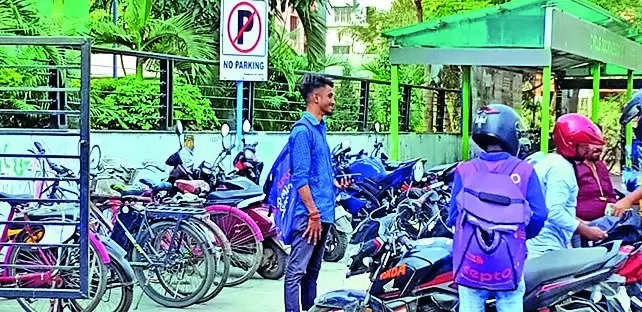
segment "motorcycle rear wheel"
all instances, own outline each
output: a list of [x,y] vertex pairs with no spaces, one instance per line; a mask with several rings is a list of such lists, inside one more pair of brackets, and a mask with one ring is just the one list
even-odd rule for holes
[[347,247],[349,238],[349,234],[338,231],[334,225],[329,230],[325,245],[324,257],[324,261],[331,262],[336,262],[340,261],[344,257]]

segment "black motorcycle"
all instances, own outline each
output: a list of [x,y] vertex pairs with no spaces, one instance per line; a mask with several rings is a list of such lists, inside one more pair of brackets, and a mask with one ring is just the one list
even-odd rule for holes
[[[453,282],[452,254],[452,240],[444,237],[429,238],[412,241],[404,231],[397,215],[385,235],[376,237],[362,244],[358,252],[352,257],[347,277],[368,272],[371,283],[366,291],[346,290],[336,290],[318,297],[310,312],[328,312],[333,311],[360,312],[364,311],[381,312],[406,311],[411,312],[444,311],[456,311],[458,306],[458,296],[457,289]],[[599,247],[569,249],[552,252],[543,257],[526,261],[524,276],[526,283],[526,291],[524,302],[524,311],[626,311],[630,305],[630,298],[626,295],[624,279],[616,273],[617,267],[626,261],[630,253],[620,251],[621,241],[611,241]],[[487,305],[492,309],[494,304],[491,300]]]

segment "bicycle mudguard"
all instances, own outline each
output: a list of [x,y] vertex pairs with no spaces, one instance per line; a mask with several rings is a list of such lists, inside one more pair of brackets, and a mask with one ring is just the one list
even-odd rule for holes
[[256,222],[246,213],[239,209],[235,207],[224,205],[213,205],[205,207],[206,212],[223,212],[236,215],[249,224],[256,234],[259,242],[263,242],[264,238],[260,229]]

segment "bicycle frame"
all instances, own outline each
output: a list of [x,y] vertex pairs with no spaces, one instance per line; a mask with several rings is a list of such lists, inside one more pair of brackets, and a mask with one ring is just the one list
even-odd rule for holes
[[[17,284],[35,288],[46,286],[52,286],[63,281],[55,276],[56,270],[52,269],[48,271],[37,273],[30,273],[13,276],[8,274],[7,268],[11,265],[9,257],[12,253],[14,246],[8,246],[3,263],[2,275],[0,275],[0,285],[12,285]],[[102,263],[105,264],[111,263],[109,257],[107,250],[94,234],[90,232],[89,237],[90,244],[95,248]],[[0,239],[1,244],[11,241],[10,229],[16,213],[20,209],[16,206],[12,206],[6,223],[3,229]],[[43,250],[41,247],[37,247],[40,258],[44,264],[40,266],[31,266],[31,268],[48,268],[54,266],[60,267],[59,258],[55,257],[55,264],[52,260],[54,256],[47,254],[47,250]],[[44,238],[45,232],[40,236],[31,231],[31,224],[25,224],[24,228],[20,229],[14,236],[15,237],[25,230],[30,239],[36,238],[39,241]],[[45,226],[49,224],[54,225],[58,224],[64,226],[62,221],[58,222],[45,222],[41,224]],[[25,221],[15,221],[16,223],[23,222],[29,222],[28,214],[25,214]],[[2,253],[6,246],[0,245],[0,253]]]
[[[177,239],[176,235],[179,231],[179,227],[187,220],[194,217],[196,214],[191,212],[183,213],[171,212],[138,211],[142,216],[140,228],[136,234],[142,233],[144,231],[150,231],[150,217],[149,213],[156,216],[151,216],[152,219],[163,220],[171,219],[176,221],[172,238],[168,250],[178,249],[180,245],[176,243]],[[132,245],[132,247],[125,251],[129,254],[134,248],[145,258],[146,262],[138,262],[130,261],[131,267],[143,267],[147,268],[159,265],[168,265],[169,263],[171,253],[167,253],[162,263],[158,262],[154,262],[150,256],[138,242],[135,236],[121,219],[119,216],[119,211],[114,211],[115,203],[111,201],[110,206],[110,211],[115,214],[112,218],[112,222],[119,225],[122,229],[125,236]],[[120,205],[120,208],[124,207],[128,207],[128,209],[136,209],[125,203]]]

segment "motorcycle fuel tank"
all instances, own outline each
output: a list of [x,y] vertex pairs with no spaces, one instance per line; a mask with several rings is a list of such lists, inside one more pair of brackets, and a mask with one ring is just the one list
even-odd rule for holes
[[372,287],[372,294],[382,298],[386,298],[393,294],[395,296],[406,296],[421,285],[433,281],[438,276],[448,274],[452,272],[452,240],[445,238],[429,238],[416,241],[416,245],[402,256],[395,266],[381,273],[377,278]]

